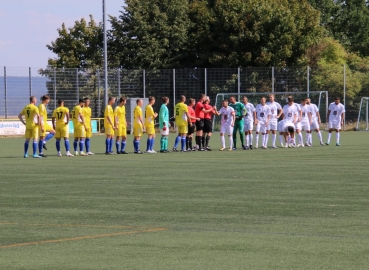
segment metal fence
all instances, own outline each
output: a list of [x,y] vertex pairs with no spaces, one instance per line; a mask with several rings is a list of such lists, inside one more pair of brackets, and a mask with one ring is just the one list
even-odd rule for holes
[[[161,96],[168,96],[171,101],[170,109],[172,114],[174,105],[179,100],[180,94],[197,99],[201,93],[205,93],[214,101],[217,93],[277,92],[302,92],[330,90],[316,80],[321,74],[318,68],[312,67],[268,67],[264,68],[171,69],[165,70],[108,70],[108,86],[109,96],[144,97],[155,96],[158,100],[154,109],[159,110]],[[27,103],[30,95],[40,96],[47,93],[51,96],[52,100],[49,106],[49,114],[55,108],[57,99],[63,99],[67,107],[71,108],[76,104],[79,98],[86,97],[90,98],[95,117],[101,117],[104,109],[104,77],[103,71],[78,69],[56,69],[50,68],[42,69],[32,68],[0,67],[0,118],[14,118]],[[361,98],[369,95],[368,89],[363,89],[356,96],[342,101],[347,105],[347,112],[346,121],[351,122],[356,122]],[[342,80],[338,82],[334,92],[344,98],[348,87],[346,83],[346,76],[343,65],[339,70],[333,71],[342,74]]]

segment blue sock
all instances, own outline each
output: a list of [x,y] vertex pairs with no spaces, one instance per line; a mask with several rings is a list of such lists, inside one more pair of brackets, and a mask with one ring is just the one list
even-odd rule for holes
[[106,151],[104,152],[108,153],[109,151],[109,141],[111,140],[107,138],[105,143],[106,149]]
[[109,141],[109,152],[113,152],[113,140],[112,137]]
[[81,153],[82,152],[84,148],[84,141],[82,140],[80,140],[79,145]]
[[46,137],[44,141],[46,142],[55,136],[53,135],[55,134],[50,133],[46,136]]
[[121,151],[125,151],[126,142],[124,139],[121,143]]
[[24,146],[24,154],[27,154],[29,145],[29,142],[27,141],[25,141]]
[[56,140],[56,148],[59,153],[60,151],[60,140]]
[[134,148],[136,152],[139,151],[140,141],[138,140],[134,140]]
[[147,146],[146,151],[150,150],[150,144],[151,140],[149,137],[147,140]]
[[86,138],[85,147],[86,145],[86,151],[87,153],[90,152],[90,138]]
[[181,137],[181,150],[184,151],[186,146],[186,136],[182,136],[184,137]]
[[120,148],[120,144],[119,140],[116,140],[116,151],[119,152],[121,151],[119,150]]
[[43,151],[42,150],[43,146],[43,142],[41,139],[38,144],[38,148],[40,155]]
[[[70,151],[70,145],[69,140],[65,140],[65,147],[67,152]],[[60,148],[60,143],[59,145],[59,150]]]
[[77,152],[78,148],[77,150],[78,145],[78,141],[74,140],[73,147],[74,145],[74,151]]
[[38,143],[37,142],[33,142],[33,155],[36,155],[38,147]]
[[179,136],[177,136],[175,141],[174,148],[178,148],[178,145],[181,139],[181,137]]
[[152,138],[150,144],[150,150],[153,150],[155,140],[156,139]]

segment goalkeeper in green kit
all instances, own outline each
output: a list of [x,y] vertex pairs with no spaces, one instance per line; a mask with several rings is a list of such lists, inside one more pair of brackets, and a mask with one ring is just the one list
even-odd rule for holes
[[233,108],[235,112],[235,120],[233,134],[233,150],[236,150],[237,135],[237,131],[239,133],[242,146],[243,148],[244,146],[244,136],[243,134],[244,130],[244,126],[243,115],[244,105],[241,103],[236,101],[236,100],[235,96],[231,96],[229,99],[229,106]]
[[170,124],[169,123],[169,111],[167,107],[167,106],[169,102],[169,98],[167,97],[163,97],[162,100],[162,105],[159,112],[159,126],[161,134],[160,147],[160,153],[168,153],[168,140]]

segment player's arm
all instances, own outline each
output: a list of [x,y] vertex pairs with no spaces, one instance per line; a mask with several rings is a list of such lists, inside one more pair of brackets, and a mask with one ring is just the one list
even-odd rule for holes
[[86,125],[84,117],[82,113],[82,110],[79,114],[80,120],[81,118],[82,124],[83,124],[86,131],[88,130],[87,126]]
[[281,108],[277,110],[279,111],[279,112],[277,116],[275,117],[278,119],[282,116],[283,112],[282,108]]
[[294,115],[293,123],[295,124],[296,123],[298,118],[298,114],[296,112]]
[[256,112],[256,111],[254,108],[253,113],[254,124],[256,120],[257,121],[256,115],[257,117]]
[[298,110],[298,115],[297,122],[301,122],[302,116],[302,110]]
[[268,113],[266,125],[268,125],[269,121],[270,122],[271,115],[272,114]]
[[216,107],[216,106],[213,107],[214,111],[214,114],[217,116],[221,115],[220,114]]
[[331,113],[331,110],[328,110],[326,122],[328,123],[329,121],[329,117]]
[[55,117],[53,114],[52,119],[52,124],[54,131],[56,128],[55,121]]
[[343,127],[344,121],[344,117],[345,113],[343,112],[341,115],[341,124]]
[[321,119],[319,111],[317,111],[316,114],[318,121],[319,124],[321,124]]
[[65,125],[68,125],[70,120],[70,115],[68,111],[66,114],[66,120]]
[[258,118],[257,117],[258,115],[256,111],[254,113],[254,124],[257,125],[258,123]]
[[232,113],[233,122],[232,120],[232,127],[234,127],[235,121],[236,119],[236,115],[234,111]]
[[309,110],[308,115],[309,122],[311,125],[312,121],[312,114]]
[[23,110],[18,116],[19,120],[25,125],[26,125],[26,123],[23,118],[23,114],[24,116],[23,112]]

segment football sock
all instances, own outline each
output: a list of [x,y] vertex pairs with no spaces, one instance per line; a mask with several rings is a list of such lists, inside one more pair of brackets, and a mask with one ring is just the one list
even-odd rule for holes
[[150,141],[151,141],[149,137],[147,140],[147,146],[146,151],[150,150]]
[[284,136],[283,135],[279,135],[279,138],[281,146],[283,145],[283,141],[284,137],[283,139]]
[[[70,143],[68,139],[66,140],[65,141],[65,147],[67,152],[71,151],[70,150]],[[60,144],[59,147],[60,149]]]
[[174,148],[178,148],[178,145],[181,139],[180,135],[179,137],[178,135],[175,140]]
[[73,147],[74,147],[74,151],[77,152],[78,141],[76,140],[74,140]]
[[340,133],[338,132],[336,132],[336,143],[339,143],[340,139]]
[[265,141],[264,146],[267,146],[269,138],[269,134],[267,134],[269,133],[265,134]]
[[258,146],[259,138],[259,134],[256,134],[256,136],[255,145]]
[[54,137],[54,134],[50,133],[45,137],[43,144],[44,143],[45,143],[49,140]]
[[303,144],[303,137],[301,132],[299,133],[298,134],[298,139],[300,144]]
[[162,136],[160,142],[160,151],[165,150],[165,145],[164,147],[165,143],[165,138],[166,137]]
[[112,137],[109,141],[109,152],[113,152],[113,140]]
[[109,151],[109,140],[111,140],[107,138],[105,143],[106,149],[106,151],[104,152],[108,153]]
[[84,148],[84,140],[80,140],[79,143],[79,147],[81,152],[83,152]]
[[168,136],[165,137],[164,145],[164,149],[167,150],[168,150]]
[[43,147],[43,140],[40,140],[38,144],[38,148],[40,155],[43,151],[42,149]]
[[208,147],[209,143],[211,137],[207,135],[206,138],[205,143],[205,147]]
[[191,138],[187,137],[186,138],[186,149],[189,149],[189,139]]
[[139,149],[140,141],[138,140],[134,140],[134,148],[136,152],[140,150]]
[[320,131],[318,133],[318,137],[320,141],[321,143],[322,141],[322,135]]
[[239,132],[240,137],[241,145],[244,146],[244,141],[243,130],[240,129]]
[[116,151],[119,152],[120,152],[120,141],[118,140],[117,139],[115,145],[116,143]]
[[312,134],[310,131],[309,136],[309,144],[313,145],[312,144]]
[[224,135],[219,137],[221,138],[222,149],[223,148],[225,148],[225,140]]
[[191,136],[189,139],[189,148],[191,148],[192,150],[193,146],[193,139]]
[[33,142],[33,154],[34,156],[37,152],[38,147],[38,143],[37,142]]
[[[229,136],[230,149],[231,148],[233,148],[233,140],[232,136]],[[234,145],[234,147],[235,147],[235,146]]]
[[85,146],[87,154],[89,151],[90,153],[90,138],[86,138]]
[[328,137],[327,142],[330,143],[331,137],[331,133],[328,133]]
[[181,139],[181,149],[182,151],[185,150],[186,142],[186,136],[182,136]]
[[150,149],[151,150],[153,150],[155,139],[153,138],[151,138]]
[[29,145],[29,142],[27,141],[25,141],[24,146],[24,153],[27,154]]
[[252,145],[253,138],[253,134],[251,133],[249,136],[249,145]]
[[201,136],[201,145],[205,146],[205,136],[203,136],[205,135]]
[[247,135],[245,135],[246,146],[249,146],[249,136]]
[[126,144],[126,140],[122,140],[121,143],[121,150],[122,152],[125,151]]
[[262,146],[265,146],[267,135],[266,134],[262,134]]
[[310,141],[309,133],[306,133],[306,143],[309,143]]
[[233,135],[233,147],[236,148],[237,140],[237,132],[234,132]]
[[276,139],[277,135],[276,134],[272,134],[272,145],[275,146],[276,144]]
[[57,152],[60,152],[60,140],[56,140],[56,148]]

